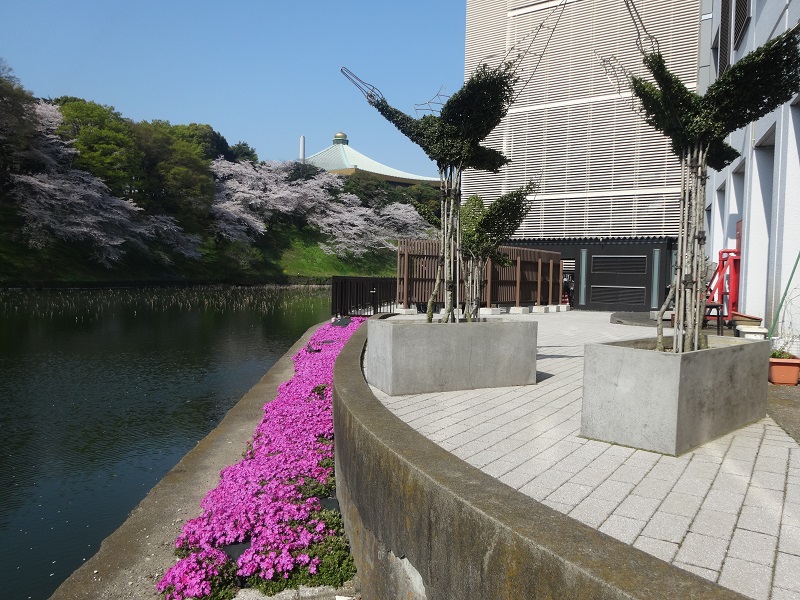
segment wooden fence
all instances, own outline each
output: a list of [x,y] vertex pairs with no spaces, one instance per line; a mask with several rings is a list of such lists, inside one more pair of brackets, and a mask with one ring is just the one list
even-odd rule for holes
[[[481,302],[483,306],[509,306],[552,305],[561,303],[563,271],[559,252],[547,251],[503,245],[499,250],[510,259],[510,266],[501,266],[490,261],[486,270],[486,281],[482,293]],[[402,309],[426,303],[434,287],[439,246],[438,241],[404,239],[399,241],[397,261],[397,303]],[[441,288],[436,300],[438,304],[444,304],[444,290]],[[458,292],[461,302],[465,299],[463,284]]]

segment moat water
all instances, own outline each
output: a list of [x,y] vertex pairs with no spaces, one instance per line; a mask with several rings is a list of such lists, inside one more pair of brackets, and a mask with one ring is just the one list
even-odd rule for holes
[[330,288],[233,287],[100,290],[0,290],[0,563],[3,569],[3,598],[45,600],[70,574],[97,551],[102,540],[116,529],[162,476],[217,425],[228,410],[247,392],[309,327],[330,318]]

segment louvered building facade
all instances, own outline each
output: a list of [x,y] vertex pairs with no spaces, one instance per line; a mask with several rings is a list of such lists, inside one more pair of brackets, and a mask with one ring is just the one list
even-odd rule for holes
[[[511,50],[527,47],[533,32],[540,28],[523,64],[516,101],[504,120],[485,143],[502,151],[513,161],[497,174],[473,171],[463,174],[464,197],[477,193],[487,202],[533,179],[541,182],[533,209],[515,236],[516,241],[545,249],[557,249],[574,264],[575,308],[645,310],[660,306],[667,285],[672,257],[672,241],[678,232],[680,184],[679,166],[666,138],[646,124],[635,110],[625,83],[607,75],[601,59],[612,58],[635,74],[646,74],[637,47],[637,30],[623,0],[467,0],[465,71],[467,77],[481,61],[495,64]],[[701,13],[699,0],[636,0],[636,7],[649,33],[655,36],[670,68],[692,89],[698,84],[698,54]]]

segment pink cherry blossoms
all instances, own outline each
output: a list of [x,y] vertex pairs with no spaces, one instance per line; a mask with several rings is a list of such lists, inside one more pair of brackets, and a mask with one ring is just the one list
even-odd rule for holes
[[362,256],[372,249],[396,249],[395,241],[399,238],[424,236],[429,226],[413,207],[407,204],[393,203],[378,210],[364,206],[355,195],[341,191],[345,179],[340,176],[322,171],[307,179],[290,180],[289,174],[297,163],[287,162],[270,162],[255,164],[246,161],[235,163],[220,158],[210,164],[216,183],[216,192],[211,211],[214,218],[212,228],[216,236],[231,241],[245,241],[254,239],[268,231],[271,220],[280,217],[290,217],[309,224],[324,234],[326,241],[320,244],[324,252],[341,256]]
[[[364,318],[354,318],[344,326],[327,324],[312,335],[308,344],[294,356],[295,376],[280,386],[277,397],[265,405],[263,418],[255,431],[251,445],[240,462],[222,470],[219,485],[207,493],[201,504],[204,513],[186,523],[176,542],[176,548],[188,555],[169,569],[157,587],[167,600],[208,597],[213,592],[212,585],[232,586],[234,575],[269,580],[288,577],[301,568],[314,575],[321,559],[308,553],[309,548],[338,533],[325,520],[319,498],[302,493],[311,486],[325,486],[333,477],[333,456],[332,385],[334,361],[351,335],[363,322]],[[225,546],[248,541],[250,546],[237,560],[235,566],[222,550]]]

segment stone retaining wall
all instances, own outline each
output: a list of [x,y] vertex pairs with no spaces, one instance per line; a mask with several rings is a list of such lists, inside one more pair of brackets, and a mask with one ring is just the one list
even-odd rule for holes
[[337,360],[334,376],[334,411],[337,493],[359,574],[364,600],[382,600],[400,598],[436,600],[469,599],[666,599],[731,599],[744,597],[664,562],[582,524],[539,503],[456,458],[403,423],[374,398],[360,368],[368,329],[364,327],[355,333]]

